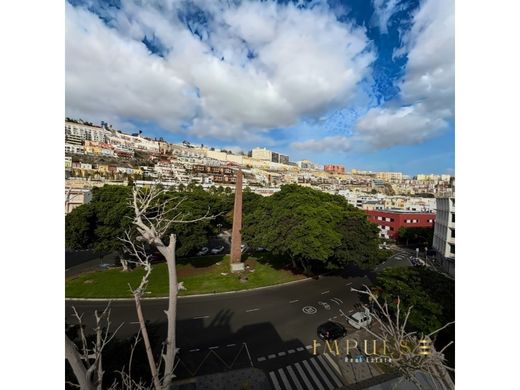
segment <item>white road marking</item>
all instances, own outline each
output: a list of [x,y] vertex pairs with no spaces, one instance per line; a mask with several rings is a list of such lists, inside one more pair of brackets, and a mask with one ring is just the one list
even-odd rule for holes
[[280,352],[279,351],[278,356],[285,356],[286,354],[286,352]]
[[348,311],[350,312],[348,313],[351,313],[355,310],[352,309]]
[[210,350],[214,349],[218,349],[220,347],[218,346],[212,346],[214,347],[209,347]]
[[306,314],[311,314],[309,315],[315,314],[317,313],[317,309],[313,306],[306,306],[301,310]]
[[206,316],[201,316],[193,317],[193,319],[202,319],[209,318],[209,315],[204,315]]
[[196,352],[201,350],[199,349],[193,349],[189,350],[189,352]]
[[269,356],[268,354],[268,359],[272,359],[276,357],[276,355],[274,354],[270,354]]
[[308,345],[304,348],[308,349],[312,349],[312,346],[310,345]]
[[267,359],[264,357],[261,357],[257,358],[257,361],[262,362],[260,361],[264,361]]
[[230,344],[226,345],[226,347],[232,347],[236,345],[237,344]]
[[278,373],[281,378],[286,390],[292,390],[292,388],[289,382],[287,377],[284,372],[283,369],[278,369]]
[[318,386],[319,389],[321,390],[325,390],[321,383],[321,381],[319,381],[314,372],[310,366],[307,360],[306,360],[302,362],[303,364],[307,369],[310,375],[314,381]]
[[328,290],[320,293],[323,294],[321,295],[326,294],[330,292],[330,290]]
[[299,347],[298,346],[297,351],[302,351],[305,349],[303,347]]
[[303,390],[303,389],[295,374],[293,368],[292,370],[292,366],[288,366],[287,369],[288,372],[292,379],[294,384],[295,384],[297,389],[299,390]]
[[334,387],[330,382],[325,374],[315,359],[316,358],[313,358],[309,360],[316,369],[325,383],[325,384],[328,388],[330,390],[334,389]]
[[341,303],[343,303],[343,301],[339,298],[335,297],[333,298]]
[[341,375],[341,371],[340,371],[339,367],[336,362],[334,362],[332,358],[326,353],[324,353],[323,356],[325,356],[334,369]]
[[133,322],[130,322],[130,324],[139,324],[139,322],[137,321]]
[[350,282],[345,285],[348,286],[352,285],[352,282]]
[[292,300],[288,303],[292,303],[290,304],[298,302],[300,300],[298,299],[294,300]]
[[295,353],[295,350],[293,349],[289,349],[291,350],[288,350],[289,355],[290,354]]
[[273,371],[269,373],[270,379],[271,377],[271,381],[273,384],[275,389],[277,390],[281,390],[281,388],[277,379],[275,375],[274,371]]
[[301,378],[305,383],[308,389],[313,389],[313,387],[302,369],[299,363],[295,363],[295,366],[299,373]]
[[252,309],[246,310],[246,312],[251,312],[261,310],[259,308],[256,308]]
[[335,383],[338,387],[342,387],[344,385],[343,384],[332,370],[325,360],[324,361],[323,355],[318,355],[317,357],[325,368],[326,370],[332,378]]

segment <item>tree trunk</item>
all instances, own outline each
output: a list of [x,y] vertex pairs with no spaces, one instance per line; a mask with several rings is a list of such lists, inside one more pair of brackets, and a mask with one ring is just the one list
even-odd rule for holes
[[177,304],[178,286],[176,270],[176,261],[175,256],[176,238],[176,234],[171,234],[168,247],[163,246],[158,248],[165,258],[167,262],[169,278],[169,303],[167,311],[165,311],[168,321],[167,320],[168,325],[166,345],[166,352],[164,356],[165,365],[163,381],[163,390],[168,390],[174,377],[173,373],[176,349],[176,340],[175,336],[176,330],[176,316]]
[[96,390],[95,386],[87,376],[87,370],[83,363],[75,345],[66,334],[65,337],[65,355],[70,365],[79,384],[81,390]]
[[128,261],[125,259],[121,259],[120,261],[123,268],[124,273],[125,272],[128,271]]
[[150,368],[152,375],[154,386],[156,390],[161,390],[161,385],[158,377],[157,368],[153,355],[149,339],[145,322],[141,307],[140,301],[140,297],[137,293],[134,294],[136,309],[138,316],[141,331],[145,347]]

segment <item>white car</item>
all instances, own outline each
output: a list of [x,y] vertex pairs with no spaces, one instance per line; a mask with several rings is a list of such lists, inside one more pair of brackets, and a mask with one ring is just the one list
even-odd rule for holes
[[208,249],[207,247],[203,247],[198,253],[197,251],[197,256],[202,256],[207,254],[209,250]]
[[357,312],[350,316],[349,320],[348,318],[348,323],[353,327],[357,329],[361,329],[363,327],[367,327],[371,324],[372,320],[370,313],[367,309],[363,312]]
[[221,253],[224,249],[224,246],[219,246],[221,247],[211,249],[211,253],[213,254],[217,254]]

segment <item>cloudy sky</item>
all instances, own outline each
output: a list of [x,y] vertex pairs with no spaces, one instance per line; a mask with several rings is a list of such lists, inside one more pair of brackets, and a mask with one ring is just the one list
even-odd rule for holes
[[69,1],[66,5],[66,115],[95,122],[106,121],[127,133],[141,129],[146,134],[173,142],[184,140],[213,146],[246,151],[256,146],[263,146],[289,155],[292,161],[307,158],[319,163],[343,163],[349,169],[390,170],[408,173],[454,173],[454,0],[421,0],[236,1],[230,0],[125,1]]

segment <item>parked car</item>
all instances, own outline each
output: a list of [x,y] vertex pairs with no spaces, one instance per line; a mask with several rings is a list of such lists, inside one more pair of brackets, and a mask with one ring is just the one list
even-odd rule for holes
[[241,253],[245,253],[249,248],[247,244],[241,244]]
[[203,247],[198,253],[197,251],[197,256],[201,256],[206,255],[209,251],[210,250],[206,247]]
[[343,325],[333,321],[329,321],[320,325],[317,330],[318,337],[323,340],[335,340],[346,336],[347,332]]
[[213,254],[217,254],[221,253],[224,249],[224,246],[222,246],[215,248],[211,249],[211,253]]
[[350,316],[349,320],[348,318],[348,323],[352,326],[357,329],[361,329],[363,327],[368,327],[371,323],[372,319],[370,315],[370,312],[366,309],[365,311],[361,312],[357,312]]

